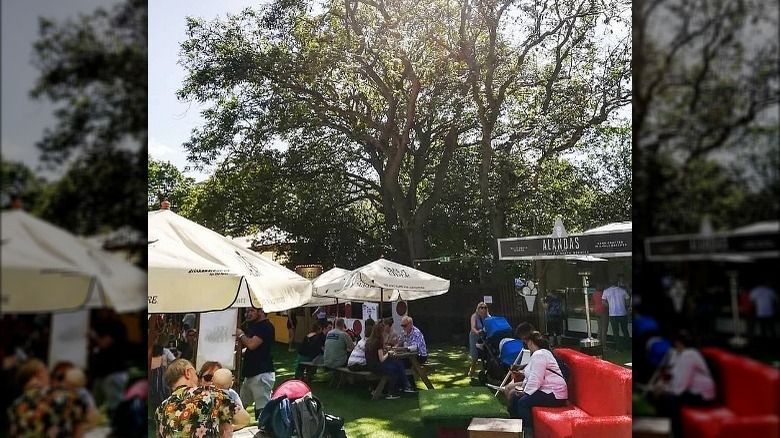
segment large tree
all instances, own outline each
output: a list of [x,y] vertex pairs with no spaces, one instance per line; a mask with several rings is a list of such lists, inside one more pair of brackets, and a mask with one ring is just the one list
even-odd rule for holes
[[[428,256],[429,246],[426,228],[435,207],[439,205],[457,150],[483,147],[491,139],[489,156],[474,164],[491,171],[504,165],[504,177],[490,180],[482,196],[488,200],[503,196],[500,209],[513,203],[513,189],[521,190],[517,172],[493,157],[497,148],[508,157],[520,154],[537,163],[577,144],[578,132],[602,122],[601,115],[610,113],[626,99],[624,78],[628,59],[616,55],[609,70],[611,83],[599,83],[602,66],[593,55],[597,17],[611,17],[614,12],[598,9],[596,3],[545,2],[529,7],[517,4],[476,4],[442,1],[425,3],[356,1],[326,3],[322,9],[311,13],[306,2],[276,2],[262,12],[249,11],[210,22],[190,18],[188,40],[182,44],[182,64],[190,71],[178,96],[212,105],[204,112],[206,126],[195,131],[187,146],[193,160],[212,162],[219,158],[249,155],[280,140],[293,151],[319,149],[318,155],[335,157],[357,198],[378,206],[391,245],[406,262]],[[491,42],[500,58],[478,56]],[[527,30],[525,39],[514,43],[510,37],[517,28]],[[479,103],[480,99],[495,101],[489,109]],[[521,24],[510,27],[507,20],[516,18]],[[495,21],[498,8],[507,12]],[[480,122],[480,114],[494,123]],[[498,236],[485,236],[488,243]]]
[[[713,178],[733,184],[736,190],[750,191],[774,185],[774,195],[762,199],[763,219],[778,216],[777,172],[768,174],[761,184],[740,184],[746,174],[756,175],[762,168],[761,161],[777,162],[778,147],[777,106],[780,99],[777,3],[758,0],[636,0],[634,4],[634,97],[633,110],[635,178],[634,184],[635,239],[653,235],[696,232],[703,215],[717,217],[716,228],[730,228],[761,217],[746,215],[737,202],[727,202],[731,209],[724,215],[724,204],[712,190]],[[740,159],[746,150],[765,158],[757,161]],[[728,199],[732,191],[728,190],[721,196]]]
[[[45,130],[42,138],[38,143],[42,160],[51,167],[69,166],[67,181],[60,184],[60,189],[76,183],[85,184],[67,188],[68,196],[82,197],[82,204],[88,204],[90,200],[112,198],[110,204],[89,206],[116,215],[100,219],[101,224],[93,224],[91,219],[78,227],[88,230],[100,225],[113,224],[127,224],[137,229],[145,229],[146,221],[142,186],[145,176],[147,129],[147,34],[146,30],[147,2],[139,0],[127,0],[108,9],[99,8],[89,14],[82,14],[78,18],[58,21],[41,17],[39,25],[39,38],[34,44],[33,62],[40,74],[31,93],[33,98],[51,100],[57,107],[54,114],[58,124]],[[68,223],[83,223],[76,210],[63,210],[58,212],[72,218],[58,218]],[[124,165],[116,165],[115,159],[124,159]]]

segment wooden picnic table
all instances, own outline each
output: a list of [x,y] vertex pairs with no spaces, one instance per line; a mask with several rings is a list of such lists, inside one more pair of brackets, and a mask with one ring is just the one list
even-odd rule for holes
[[417,358],[417,352],[406,351],[400,350],[393,350],[391,357],[399,359],[409,359],[415,372],[423,382],[427,389],[434,389],[434,388],[427,375],[427,372],[424,365],[420,364]]

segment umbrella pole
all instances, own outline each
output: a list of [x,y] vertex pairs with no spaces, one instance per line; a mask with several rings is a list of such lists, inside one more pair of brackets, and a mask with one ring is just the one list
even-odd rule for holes
[[[242,360],[242,343],[234,341],[234,345],[237,349],[234,355],[234,365],[236,381],[238,384],[240,390],[242,369],[241,364]],[[237,328],[241,328],[243,324],[243,309],[238,311],[237,322]]]

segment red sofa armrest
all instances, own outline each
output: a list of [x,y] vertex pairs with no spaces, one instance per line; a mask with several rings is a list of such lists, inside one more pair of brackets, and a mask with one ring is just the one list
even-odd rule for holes
[[572,438],[602,438],[606,437],[615,438],[630,438],[632,435],[632,417],[627,414],[622,416],[607,416],[584,418],[572,418]]

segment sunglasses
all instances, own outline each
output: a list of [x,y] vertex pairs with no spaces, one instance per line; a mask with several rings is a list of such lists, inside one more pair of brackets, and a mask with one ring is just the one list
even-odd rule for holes
[[213,374],[205,374],[199,377],[205,380],[203,381],[209,382],[212,380],[213,376]]
[[478,309],[487,309],[487,307],[485,306],[479,306]]
[[407,324],[401,324],[402,327],[406,327],[409,325]]

